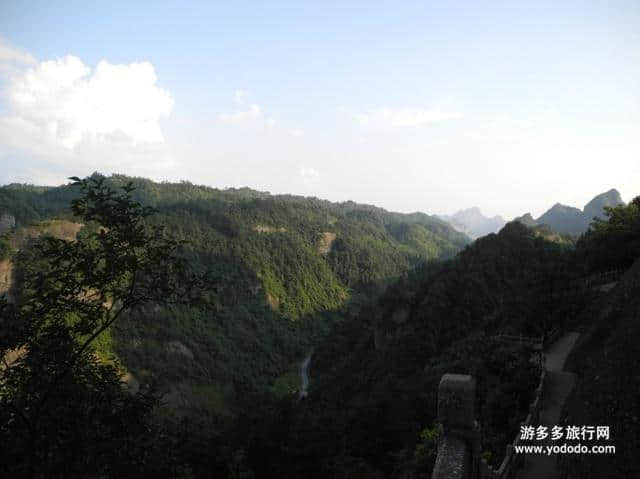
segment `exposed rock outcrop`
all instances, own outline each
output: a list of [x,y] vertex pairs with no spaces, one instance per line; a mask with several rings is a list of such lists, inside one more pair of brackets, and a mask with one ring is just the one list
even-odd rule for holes
[[0,236],[8,232],[14,228],[16,223],[15,221],[15,217],[6,213],[2,213],[4,214],[0,214]]

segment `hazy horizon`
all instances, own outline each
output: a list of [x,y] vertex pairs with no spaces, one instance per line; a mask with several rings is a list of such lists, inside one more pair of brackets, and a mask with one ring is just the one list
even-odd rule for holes
[[72,2],[4,2],[0,7],[0,185],[13,182],[52,185],[64,184],[68,175],[84,176],[97,171],[146,177],[159,181],[188,181],[218,188],[245,186],[275,194],[291,194],[372,204],[394,211],[448,214],[477,205],[485,216],[509,219],[529,212],[536,218],[557,202],[580,208],[596,195],[615,187],[627,202],[640,193],[640,7],[639,3],[521,2],[392,3],[348,4],[341,2],[212,5],[198,2],[187,5],[169,2],[112,2],[87,6]]
[[[209,187],[222,190],[227,189],[236,189],[247,188],[269,194],[274,195],[291,195],[309,197],[314,197],[320,200],[325,200],[335,202],[343,202],[352,201],[356,203],[369,205],[383,208],[389,211],[409,214],[414,213],[423,213],[434,216],[452,216],[459,212],[476,208],[480,210],[481,214],[489,219],[500,216],[508,222],[529,212],[535,219],[544,213],[557,203],[560,203],[566,206],[574,207],[582,210],[586,203],[598,195],[617,188],[612,188],[594,194],[582,205],[577,205],[566,204],[556,201],[550,204],[539,213],[535,214],[531,211],[527,211],[511,216],[506,216],[500,213],[489,214],[482,208],[476,205],[472,205],[454,210],[442,212],[412,209],[403,210],[387,208],[382,205],[370,202],[356,200],[352,198],[334,200],[311,194],[303,194],[299,195],[289,192],[275,192],[267,190],[263,190],[246,185],[242,186],[232,186],[222,187],[194,182],[186,179],[180,179],[176,180],[153,180],[160,183],[167,181],[171,183],[188,182],[198,186]],[[27,182],[13,182],[0,184],[0,186],[6,186],[10,184],[29,184],[37,186],[46,186],[53,187],[62,186],[69,183],[68,181],[56,184],[50,184]],[[623,201],[627,203],[634,198],[627,199],[621,194]],[[113,174],[123,174],[114,171]],[[97,171],[92,173],[104,174]]]

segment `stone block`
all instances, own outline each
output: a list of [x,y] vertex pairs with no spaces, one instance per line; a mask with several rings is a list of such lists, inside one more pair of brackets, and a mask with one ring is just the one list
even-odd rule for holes
[[444,427],[445,431],[450,428],[463,429],[471,429],[474,427],[475,415],[475,405],[476,383],[475,379],[471,375],[451,374],[444,374],[440,382],[438,392],[438,420]]

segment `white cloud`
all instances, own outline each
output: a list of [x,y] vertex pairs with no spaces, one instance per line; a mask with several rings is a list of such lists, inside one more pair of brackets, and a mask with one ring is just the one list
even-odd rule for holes
[[236,107],[235,111],[217,113],[217,120],[221,123],[229,126],[244,127],[261,127],[267,130],[278,130],[294,137],[300,137],[304,136],[303,130],[299,128],[286,129],[276,120],[273,117],[266,115],[260,105],[256,103],[252,103],[248,101],[248,93],[244,90],[235,90],[233,100]]
[[41,61],[0,41],[0,78],[3,88],[0,94],[0,163],[10,165],[1,176],[3,181],[21,180],[50,182],[49,178],[57,177],[62,181],[70,174],[81,176],[93,171],[135,173],[157,176],[158,170],[168,168],[173,164],[160,127],[160,120],[171,113],[174,102],[169,92],[157,86],[157,77],[152,63],[112,64],[103,59],[93,68],[84,64],[81,59],[71,55],[53,60]]
[[148,62],[132,63],[125,65],[114,65],[102,59],[94,70],[74,56],[68,55],[63,58],[40,62],[12,79],[6,93],[10,111],[10,115],[30,123],[46,132],[49,137],[71,150],[87,137],[97,141],[111,141],[113,136],[123,135],[134,142],[163,142],[163,137],[159,123],[160,118],[168,116],[173,108],[173,100],[169,93],[156,85],[157,79],[153,65]]
[[462,114],[455,112],[409,108],[401,108],[397,109],[387,108],[380,108],[373,110],[357,114],[356,118],[359,123],[369,126],[400,128],[407,127],[414,127],[427,124],[462,118]]
[[264,115],[258,104],[251,104],[245,109],[232,112],[220,113],[218,116],[219,121],[226,124],[233,125],[244,125],[257,122],[258,121],[264,121]]

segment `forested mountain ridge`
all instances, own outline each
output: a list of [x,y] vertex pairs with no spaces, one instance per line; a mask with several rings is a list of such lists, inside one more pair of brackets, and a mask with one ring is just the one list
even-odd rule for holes
[[[61,411],[67,419],[77,410],[92,417],[96,404],[108,406],[99,410],[97,426],[109,425],[113,410],[133,420],[108,431],[109,439],[131,441],[127,447],[101,449],[104,430],[67,420],[46,432],[53,442],[39,445],[42,472],[54,466],[82,471],[99,465],[107,477],[124,477],[121,472],[158,477],[361,477],[411,479],[430,474],[439,430],[435,423],[437,383],[444,372],[471,373],[478,379],[479,419],[482,425],[482,448],[489,463],[497,464],[527,411],[539,372],[531,348],[502,341],[500,333],[540,336],[557,327],[578,327],[595,292],[580,279],[598,272],[629,267],[640,254],[639,197],[629,205],[606,209],[607,220],[597,220],[577,242],[569,241],[543,227],[509,223],[500,232],[478,239],[449,260],[421,261],[448,244],[440,234],[451,230],[423,214],[401,215],[354,203],[327,206],[318,200],[289,197],[253,197],[245,191],[239,201],[210,199],[157,202],[158,212],[132,229],[134,237],[152,234],[159,227],[178,239],[147,236],[152,247],[139,250],[144,256],[173,243],[197,274],[206,273],[207,289],[193,296],[178,283],[166,291],[174,296],[178,290],[183,300],[165,305],[159,296],[125,313],[86,353],[88,372],[109,366],[114,351],[131,376],[130,389],[158,385],[169,408],[145,406],[145,396],[136,395],[129,410],[117,375],[106,379],[121,408],[111,409],[110,399],[95,401],[102,386],[87,388],[84,380],[70,385],[89,396],[61,396]],[[67,312],[85,314],[84,295],[64,293],[51,303],[39,293],[40,275],[54,275],[57,265],[78,262],[83,272],[93,278],[94,244],[108,246],[96,252],[133,259],[127,248],[111,248],[112,233],[128,236],[130,215],[119,213],[119,204],[146,217],[151,212],[127,198],[112,194],[101,179],[94,182],[109,213],[101,224],[85,214],[55,220],[42,218],[29,227],[19,225],[2,239],[2,261],[13,265],[17,276],[13,283],[17,310],[0,297],[0,311],[40,321],[44,335],[58,332],[31,314],[30,304],[76,305],[52,317],[64,331]],[[16,438],[3,453],[0,466],[24,472],[29,431],[9,407],[0,409],[0,434]],[[30,373],[19,362],[24,338],[38,345],[39,335],[22,336],[20,324],[1,315],[0,344],[19,372]],[[298,384],[297,363],[313,347],[308,395],[304,402],[294,391]],[[16,398],[39,401],[40,389],[15,388]],[[87,436],[68,448],[69,427]],[[21,309],[21,284],[33,302]],[[98,297],[92,303],[101,310],[114,305]],[[120,261],[113,265],[135,284]],[[158,256],[143,265],[154,270]],[[22,376],[4,376],[19,385]],[[87,463],[78,450],[93,454]],[[35,253],[48,251],[56,254],[41,258]],[[47,353],[42,358],[54,365],[58,364]],[[56,341],[45,343],[56,351]],[[102,224],[115,224],[113,232]]]
[[[590,330],[590,342],[583,349],[594,350],[603,363],[594,363],[589,352],[575,358],[577,363],[588,363],[585,377],[578,390],[576,415],[580,419],[568,424],[614,424],[625,451],[614,459],[603,456],[569,458],[568,478],[574,470],[585,475],[595,463],[605,472],[614,464],[621,477],[636,477],[638,468],[630,444],[637,444],[635,426],[638,408],[636,374],[625,371],[625,362],[637,364],[638,301],[629,302],[630,294],[637,298],[640,249],[640,196],[627,206],[606,209],[605,219],[596,220],[577,242],[566,241],[543,226],[526,227],[518,222],[509,223],[497,234],[478,239],[450,261],[413,271],[390,287],[376,302],[351,321],[337,327],[333,335],[316,349],[311,366],[311,385],[305,405],[282,414],[269,431],[284,430],[278,447],[272,445],[267,450],[275,459],[257,457],[260,469],[271,467],[271,477],[352,477],[407,478],[429,477],[437,445],[436,388],[443,373],[472,374],[478,381],[478,416],[482,429],[482,447],[489,462],[498,465],[503,457],[505,444],[518,434],[519,422],[526,416],[538,373],[531,361],[531,352],[502,342],[499,333],[538,337],[553,330]],[[603,305],[603,290],[589,286],[582,278],[614,269],[627,270],[635,261],[636,266]],[[616,325],[609,322],[619,316],[625,318]],[[600,366],[608,372],[603,380]],[[603,311],[594,319],[592,311]]]
[[[104,182],[116,188],[132,181],[134,198],[142,204],[155,207],[159,212],[148,221],[164,228],[174,238],[188,241],[183,252],[198,269],[211,271],[219,283],[206,309],[183,306],[143,308],[123,317],[101,344],[105,357],[115,351],[131,373],[134,382],[155,381],[168,390],[168,401],[179,408],[203,407],[223,416],[232,415],[242,408],[237,398],[249,392],[284,394],[296,387],[297,377],[287,373],[296,359],[304,356],[318,336],[326,333],[334,322],[378,288],[426,260],[451,257],[470,240],[439,220],[420,213],[406,215],[352,202],[338,203],[288,195],[276,196],[246,188],[221,190],[184,183],[155,183],[150,180],[114,175]],[[70,186],[51,188],[22,185],[0,187],[0,213],[13,217],[16,226],[3,240],[2,256],[10,256],[18,271],[27,258],[19,252],[26,244],[24,231],[50,233],[50,218],[73,220],[68,205],[79,193]]]
[[[502,344],[496,335],[504,333],[538,336],[572,316],[580,305],[580,295],[573,290],[561,291],[560,286],[571,281],[572,273],[566,264],[570,246],[549,241],[535,231],[517,223],[508,223],[500,233],[480,238],[448,262],[423,266],[391,286],[379,299],[350,321],[338,326],[333,334],[316,349],[311,366],[311,387],[304,406],[293,411],[274,428],[289,431],[287,436],[281,438],[280,451],[271,451],[275,458],[262,465],[274,477],[419,477],[430,472],[433,459],[416,446],[423,428],[431,428],[435,423],[437,383],[444,372],[472,373],[479,379],[483,446],[495,454],[491,461],[499,461],[508,437],[517,431],[519,418],[503,411],[519,411],[524,418],[538,372],[530,361],[531,351]],[[341,437],[343,442],[326,443],[327,437]]]
[[[284,195],[274,195],[245,188],[221,190],[187,183],[157,183],[144,179],[113,175],[106,182],[115,186],[131,181],[135,187],[134,198],[143,204],[157,208],[163,217],[161,222],[181,236],[197,242],[202,240],[203,228],[209,228],[218,236],[237,242],[248,239],[274,236],[297,237],[313,250],[327,249],[322,254],[344,285],[348,287],[394,277],[419,260],[450,257],[468,242],[468,238],[436,218],[421,213],[407,214],[393,213],[377,207],[350,202],[336,203],[317,199]],[[58,216],[69,216],[68,204],[76,195],[68,185],[54,188],[23,185],[9,185],[0,188],[0,214],[12,217],[17,227]],[[279,241],[271,239],[258,241]]]

